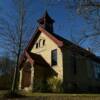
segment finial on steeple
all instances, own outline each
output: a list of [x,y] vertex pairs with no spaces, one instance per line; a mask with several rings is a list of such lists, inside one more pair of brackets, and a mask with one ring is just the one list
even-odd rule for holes
[[38,20],[39,25],[41,26],[48,31],[52,33],[53,33],[53,25],[54,21],[49,15],[47,11],[48,10],[46,10],[43,16],[43,17]]

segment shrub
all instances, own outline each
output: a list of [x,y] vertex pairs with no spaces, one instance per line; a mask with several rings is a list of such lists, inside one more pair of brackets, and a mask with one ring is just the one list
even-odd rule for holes
[[48,92],[48,85],[46,81],[36,80],[35,79],[33,90],[35,92]]
[[62,83],[62,81],[56,77],[52,77],[48,79],[48,87],[49,89],[48,90],[52,92],[63,92]]

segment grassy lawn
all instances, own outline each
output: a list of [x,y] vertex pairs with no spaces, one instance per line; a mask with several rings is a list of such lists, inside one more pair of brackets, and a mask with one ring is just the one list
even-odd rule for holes
[[27,93],[23,92],[25,93],[21,93],[22,95],[29,96],[70,96],[74,97],[78,96],[79,97],[84,97],[82,96],[86,97],[91,96],[96,96],[94,97],[99,96],[100,96],[100,94],[75,94],[63,93]]
[[29,97],[35,100],[100,100],[100,94],[75,94],[61,93],[21,93],[27,97]]
[[25,97],[30,97],[35,100],[100,100],[100,94],[71,94],[65,93],[61,94],[57,93],[23,93],[23,95],[27,96]]
[[[29,98],[28,100],[31,100],[33,98],[35,100],[100,100],[100,94],[75,94],[61,93],[30,93],[32,92],[28,93],[24,92],[19,92],[19,94],[23,95],[23,98]],[[8,91],[3,90],[1,91],[0,92],[0,98],[3,98],[5,95],[6,93],[7,95]],[[19,96],[19,99],[18,100],[21,98]],[[24,99],[26,100],[28,99]]]

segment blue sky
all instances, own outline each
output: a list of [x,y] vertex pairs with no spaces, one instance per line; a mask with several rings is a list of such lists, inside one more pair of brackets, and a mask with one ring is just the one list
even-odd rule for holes
[[[68,9],[64,3],[66,2],[61,2],[61,0],[57,0],[57,2],[52,5],[50,4],[53,4],[54,0],[51,0],[51,2],[49,4],[45,1],[47,0],[33,0],[34,1],[30,4],[32,5],[26,5],[31,7],[28,8],[28,12],[30,13],[29,20],[33,26],[36,25],[37,25],[37,19],[39,19],[44,14],[45,10],[47,10],[50,16],[55,20],[54,29],[55,33],[56,33],[61,36],[67,39],[71,40],[71,34],[76,38],[80,37],[81,34],[82,36],[82,32],[87,31],[87,32],[91,32],[91,28],[81,16],[77,15],[76,11],[74,9],[72,10]],[[0,0],[0,6],[1,10],[0,17],[2,17],[9,21],[10,22],[14,24],[13,21],[14,19],[9,17],[8,15],[14,16],[17,14],[14,11],[14,9],[12,5],[11,0]],[[84,47],[89,47],[90,45],[91,44],[87,41],[83,44],[81,45]],[[0,52],[4,52],[5,51],[1,48],[0,47]],[[32,16],[32,20],[31,21],[30,20]],[[48,0],[49,2],[50,0]]]

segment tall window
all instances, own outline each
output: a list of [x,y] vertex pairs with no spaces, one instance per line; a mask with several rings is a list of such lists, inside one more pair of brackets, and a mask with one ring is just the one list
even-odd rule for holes
[[100,65],[98,63],[94,63],[95,76],[95,78],[100,80]]
[[51,52],[51,65],[54,66],[52,65],[57,65],[57,49],[53,50]]
[[77,64],[76,59],[76,55],[74,54],[72,54],[72,56],[71,60],[73,73],[76,74],[77,71],[76,66],[77,68],[76,62]]

